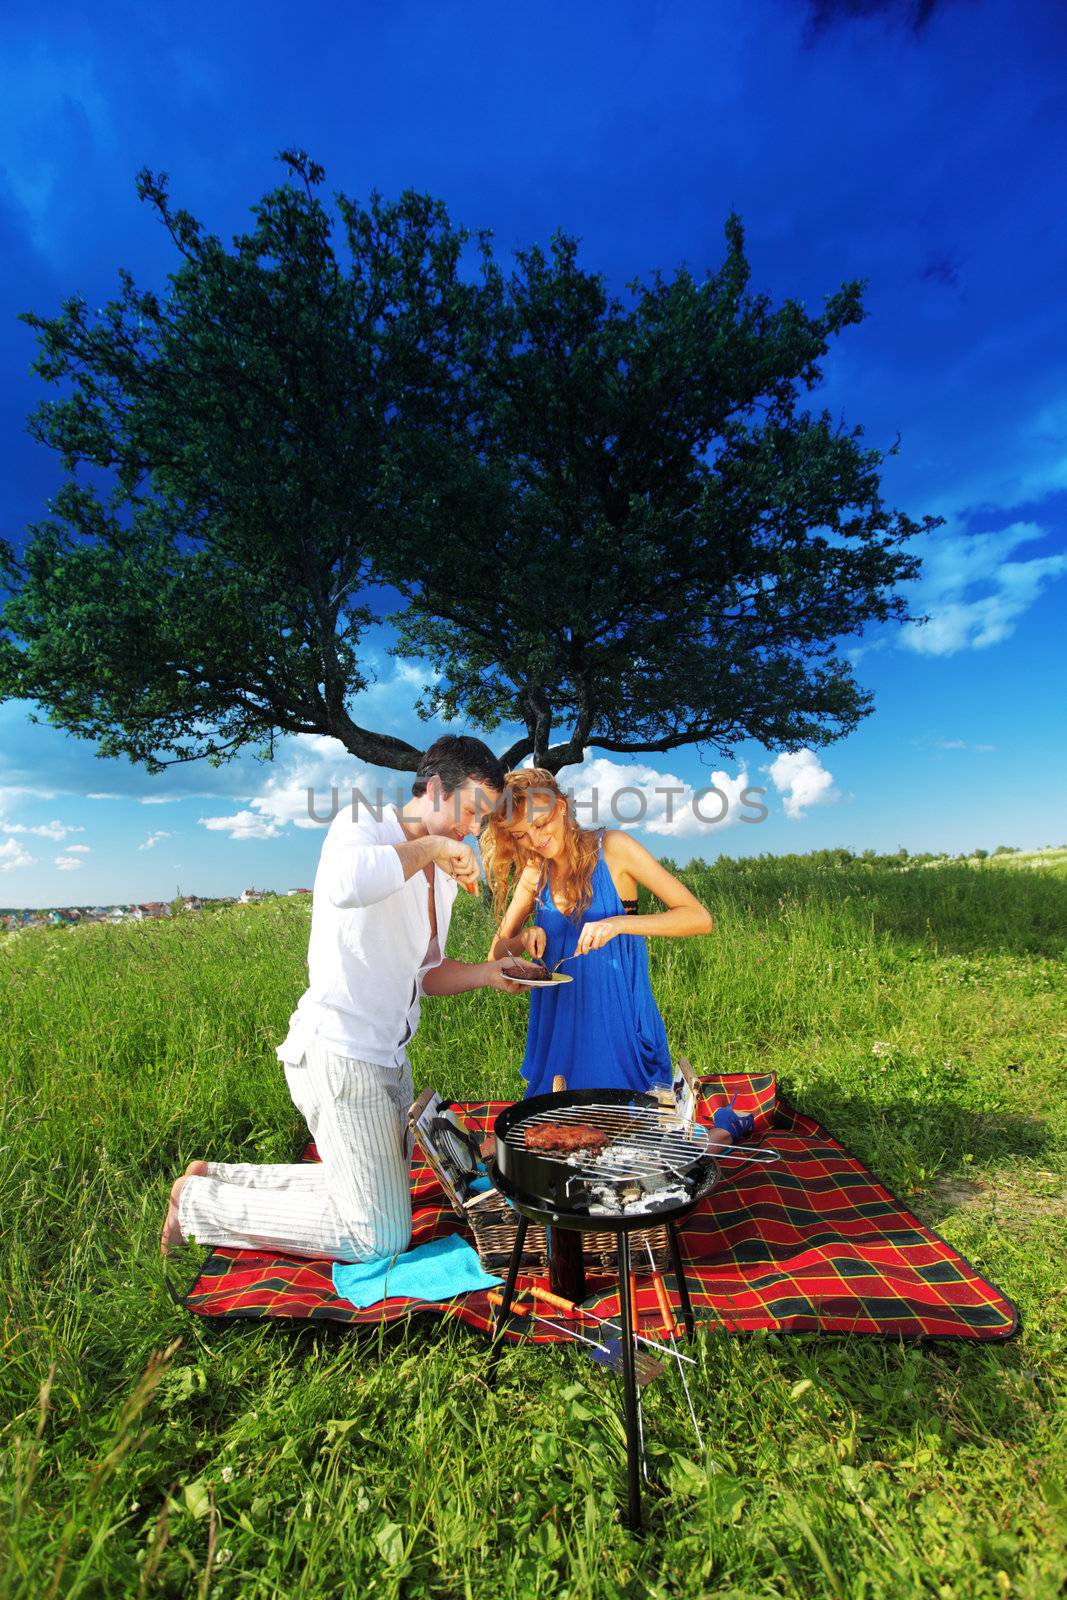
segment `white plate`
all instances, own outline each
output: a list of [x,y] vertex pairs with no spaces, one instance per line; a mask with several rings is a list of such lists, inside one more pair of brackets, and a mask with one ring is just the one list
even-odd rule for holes
[[573,976],[568,974],[558,974],[554,977],[546,980],[534,979],[513,976],[506,971],[504,975],[510,981],[523,987],[538,988],[556,987],[561,983],[567,983],[573,981]]

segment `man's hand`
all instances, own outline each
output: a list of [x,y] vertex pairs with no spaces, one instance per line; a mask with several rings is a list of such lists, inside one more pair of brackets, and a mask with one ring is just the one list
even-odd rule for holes
[[598,921],[588,922],[582,927],[576,945],[575,954],[584,955],[601,948],[612,939],[625,931],[626,917],[610,917]]
[[485,978],[484,987],[490,987],[511,994],[521,994],[526,992],[523,987],[504,976],[505,969],[513,969],[520,964],[515,956],[507,956],[484,963]]
[[547,936],[544,928],[535,925],[524,929],[521,938],[521,949],[523,953],[535,960],[541,960],[545,951]]
[[447,958],[428,970],[422,978],[422,992],[429,996],[449,996],[472,992],[477,989],[494,988],[506,993],[524,993],[523,986],[515,983],[503,976],[504,969],[520,965],[519,957],[509,956],[476,964]]
[[450,839],[442,835],[437,838],[433,860],[442,870],[469,891],[476,891],[480,880],[479,870],[477,860],[472,849],[464,842]]

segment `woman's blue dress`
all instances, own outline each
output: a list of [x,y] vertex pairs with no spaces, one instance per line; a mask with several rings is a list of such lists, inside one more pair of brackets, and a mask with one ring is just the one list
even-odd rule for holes
[[[551,1092],[553,1076],[562,1073],[569,1089],[614,1087],[646,1092],[655,1084],[670,1084],[672,1072],[665,1027],[651,990],[646,939],[638,934],[623,934],[601,948],[568,963],[564,970],[574,981],[548,989],[531,989],[527,1045],[522,1070],[530,1096]],[[563,915],[552,900],[551,864],[537,899],[536,922],[546,930],[545,964],[550,967],[574,950],[584,923],[627,914],[603,856],[603,837],[592,878],[592,903],[577,921]]]

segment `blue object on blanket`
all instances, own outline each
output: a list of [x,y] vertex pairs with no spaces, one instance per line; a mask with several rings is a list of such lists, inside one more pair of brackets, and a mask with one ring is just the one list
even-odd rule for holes
[[738,1095],[734,1094],[728,1106],[720,1107],[713,1115],[713,1126],[726,1131],[734,1142],[739,1142],[750,1137],[754,1130],[754,1115],[735,1112],[734,1107]]
[[503,1280],[484,1272],[474,1249],[458,1235],[449,1235],[393,1257],[355,1264],[333,1263],[332,1274],[335,1293],[362,1310],[389,1298],[401,1297],[429,1301],[439,1301],[477,1290],[499,1286]]

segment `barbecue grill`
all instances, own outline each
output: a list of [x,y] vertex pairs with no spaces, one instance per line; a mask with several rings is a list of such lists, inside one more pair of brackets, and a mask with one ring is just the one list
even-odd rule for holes
[[[672,1105],[663,1105],[655,1096],[622,1090],[592,1089],[532,1097],[503,1110],[494,1122],[495,1158],[489,1168],[490,1179],[518,1213],[519,1221],[489,1361],[490,1381],[502,1348],[529,1222],[539,1222],[549,1230],[552,1289],[577,1303],[586,1296],[581,1253],[582,1231],[609,1231],[617,1235],[620,1312],[628,1467],[628,1522],[635,1530],[641,1526],[639,1421],[634,1359],[634,1329],[630,1292],[630,1232],[657,1223],[665,1226],[686,1333],[692,1338],[694,1322],[676,1228],[722,1180],[722,1164],[731,1160],[777,1162],[778,1152],[758,1147],[733,1147],[724,1131],[682,1120]],[[545,1128],[595,1129],[597,1146],[566,1153],[527,1148],[526,1133]]]
[[[683,1204],[696,1204],[718,1181],[717,1148],[729,1146],[729,1137],[701,1125],[685,1123],[653,1097],[622,1090],[577,1090],[530,1098],[503,1111],[494,1122],[496,1181],[511,1200],[522,1199],[542,1222],[563,1224],[563,1216],[610,1218],[611,1228],[648,1226],[648,1219]],[[552,1154],[526,1148],[527,1134],[544,1127],[591,1128],[609,1140],[601,1151]]]

